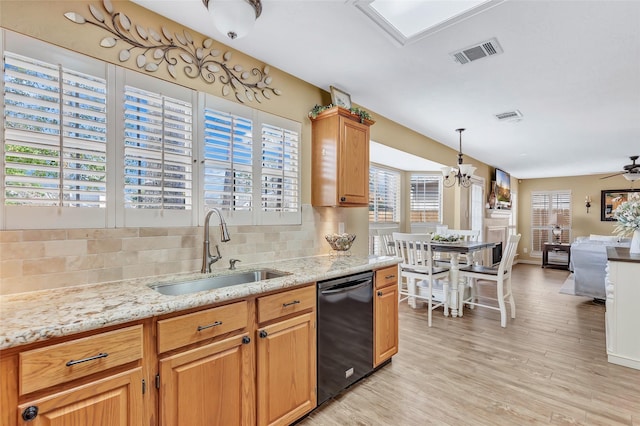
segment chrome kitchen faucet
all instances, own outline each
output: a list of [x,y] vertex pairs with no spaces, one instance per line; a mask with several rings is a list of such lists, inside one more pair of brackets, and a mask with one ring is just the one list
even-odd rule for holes
[[216,251],[216,255],[212,256],[210,252],[209,225],[211,215],[215,212],[218,216],[220,221],[220,242],[226,242],[230,241],[230,237],[226,223],[219,209],[217,208],[212,208],[207,214],[205,219],[204,228],[203,253],[203,259],[201,271],[203,273],[211,273],[211,265],[221,259],[222,257],[220,253],[218,245],[215,246]]

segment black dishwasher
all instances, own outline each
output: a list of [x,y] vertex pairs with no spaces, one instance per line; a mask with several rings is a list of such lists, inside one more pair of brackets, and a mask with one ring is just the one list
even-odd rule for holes
[[337,394],[347,387],[368,374],[373,370],[373,271],[318,282],[317,307],[317,374],[318,388],[317,395],[318,405]]

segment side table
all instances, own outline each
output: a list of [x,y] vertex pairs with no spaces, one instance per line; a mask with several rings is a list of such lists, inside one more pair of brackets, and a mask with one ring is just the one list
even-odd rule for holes
[[[570,261],[571,257],[571,245],[567,243],[544,243],[542,261],[542,266],[543,268],[547,267],[552,268],[565,269],[569,270]],[[550,262],[549,259],[549,253],[552,252],[554,253],[563,252],[567,253],[567,259],[566,263]]]

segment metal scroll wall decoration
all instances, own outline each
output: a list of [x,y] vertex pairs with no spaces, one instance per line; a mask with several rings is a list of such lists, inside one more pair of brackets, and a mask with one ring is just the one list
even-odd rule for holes
[[129,17],[123,13],[114,11],[110,0],[103,0],[102,5],[104,12],[92,4],[88,6],[91,15],[95,21],[86,18],[75,12],[65,12],[64,17],[77,24],[90,24],[103,29],[110,34],[100,41],[100,47],[113,48],[121,41],[129,46],[119,50],[119,62],[126,62],[135,57],[136,65],[139,69],[149,72],[154,72],[164,65],[172,78],[177,79],[177,69],[182,67],[185,75],[192,79],[201,78],[209,84],[222,83],[222,95],[227,96],[233,91],[237,100],[243,103],[254,100],[258,102],[271,98],[272,94],[281,95],[281,90],[271,87],[272,78],[269,74],[270,69],[267,64],[262,70],[255,67],[250,70],[245,70],[242,65],[229,63],[232,57],[232,51],[223,52],[214,48],[212,39],[206,38],[199,47],[188,31],[171,33],[165,26],[161,27],[160,33],[151,28],[147,29],[132,23]]

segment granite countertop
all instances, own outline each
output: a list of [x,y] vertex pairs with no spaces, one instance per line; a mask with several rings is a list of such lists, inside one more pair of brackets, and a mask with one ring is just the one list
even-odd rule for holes
[[[177,282],[206,276],[199,273],[193,273],[77,286],[10,295],[0,296],[0,350],[108,326],[231,300],[364,271],[395,265],[400,259],[389,256],[346,256],[334,257],[327,255],[241,266],[237,268],[237,272],[259,268],[270,268],[292,273],[284,277],[178,296],[163,295],[149,288],[150,284],[161,282]],[[215,269],[209,276],[223,275],[231,273],[226,269]]]
[[636,263],[640,263],[640,254],[631,254],[629,247],[607,247],[607,256],[609,261],[616,261]]

